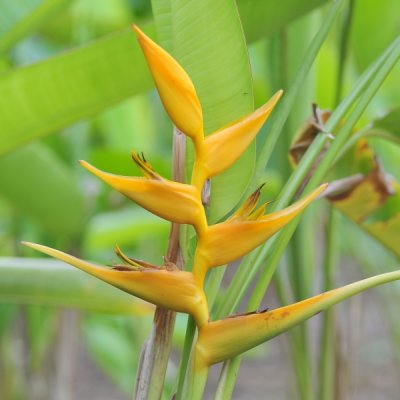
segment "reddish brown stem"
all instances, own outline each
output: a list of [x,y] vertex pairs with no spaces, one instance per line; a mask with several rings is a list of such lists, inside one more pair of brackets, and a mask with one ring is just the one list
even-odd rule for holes
[[[146,399],[157,400],[161,398],[163,389],[165,376],[167,368],[172,341],[176,313],[157,306],[155,313],[152,330],[148,339],[143,347],[141,357],[136,383],[136,388],[133,399],[138,400],[142,400]],[[174,127],[173,140],[173,180],[183,183],[184,177],[185,143],[185,136]],[[167,253],[165,257],[165,264],[167,268],[176,268],[183,269],[183,260],[179,244],[179,224],[172,223],[170,233]]]

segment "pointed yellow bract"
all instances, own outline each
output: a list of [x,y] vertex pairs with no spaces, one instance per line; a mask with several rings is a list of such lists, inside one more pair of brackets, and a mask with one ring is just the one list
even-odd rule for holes
[[133,28],[136,33],[156,85],[160,97],[165,109],[176,127],[183,133],[189,136],[196,142],[203,140],[203,124],[202,109],[193,84],[191,80],[185,71],[174,58],[142,32],[135,24]]
[[395,271],[359,281],[354,283],[316,296],[297,303],[270,311],[238,315],[210,323],[200,328],[196,349],[197,364],[208,366],[229,359],[250,349],[270,339],[313,316],[317,313],[326,309],[352,296],[375,286],[400,279],[400,271]]
[[209,319],[207,302],[203,291],[198,288],[194,281],[192,273],[177,270],[171,271],[164,269],[144,268],[141,270],[134,270],[127,266],[118,266],[114,268],[109,268],[101,266],[88,262],[54,249],[37,244],[26,242],[22,242],[27,246],[48,255],[63,261],[76,267],[122,290],[142,299],[159,306],[176,311],[191,314],[195,319],[198,326],[204,325]]
[[[209,268],[214,266],[223,265],[233,261],[241,257],[251,251],[269,238],[296,217],[313,200],[328,186],[324,184],[302,199],[296,202],[292,205],[282,210],[253,219],[254,212],[258,217],[258,210],[250,213],[247,218],[234,218],[218,224],[210,226],[199,242],[197,249],[193,273],[203,275],[207,271],[197,271],[198,268],[202,269],[206,266]],[[200,261],[196,265],[196,258]]]
[[84,161],[80,161],[81,165],[115,189],[144,208],[166,220],[182,224],[190,224],[194,226],[198,232],[204,231],[206,225],[206,221],[203,208],[198,190],[193,186],[180,183],[164,179],[154,173],[154,178],[130,177],[116,175],[104,172]]
[[221,173],[229,167],[240,157],[256,136],[284,92],[280,90],[264,105],[249,115],[241,119],[235,123],[229,125],[219,130],[208,136],[205,140],[205,148],[204,167],[206,171],[207,178],[210,178]]

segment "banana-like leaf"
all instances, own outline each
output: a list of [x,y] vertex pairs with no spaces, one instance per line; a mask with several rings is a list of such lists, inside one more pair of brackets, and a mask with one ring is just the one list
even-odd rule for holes
[[19,40],[36,28],[47,19],[59,11],[70,2],[68,0],[33,0],[29,1],[23,0],[15,0],[11,1],[7,0],[0,0],[0,53],[7,50]]
[[49,148],[37,143],[28,145],[9,154],[0,157],[0,195],[9,201],[18,212],[35,218],[38,223],[48,231],[60,235],[67,235],[71,236],[78,235],[82,232],[85,221],[83,198],[78,184],[70,168]]
[[71,268],[63,263],[47,259],[30,258],[13,258],[1,257],[0,262],[0,302],[16,304],[25,304],[72,308],[87,311],[134,315],[146,315],[153,312],[153,306],[134,297],[80,271]]
[[[186,1],[176,0],[158,0],[153,2],[153,10],[157,24],[158,35],[162,43],[166,43],[168,49],[188,73],[194,84],[203,109],[204,127],[206,135],[250,113],[253,109],[253,96],[251,76],[247,49],[239,17],[234,2],[227,0],[193,2],[185,6]],[[232,167],[212,181],[211,200],[209,216],[211,221],[216,221],[229,211],[238,201],[248,184],[254,167],[255,145],[254,143]]]
[[320,6],[327,2],[327,0],[309,0],[305,1],[293,0],[281,0],[278,5],[276,0],[238,0],[237,4],[247,41],[252,42],[277,32],[284,26],[295,19]]
[[0,118],[1,122],[0,155],[28,142],[53,132],[83,118],[94,115],[100,111],[126,98],[150,89],[153,85],[148,70],[134,35],[130,30],[126,30],[88,45],[38,63],[15,69],[0,76]]
[[[0,76],[0,119],[1,123],[0,154],[7,152],[32,140],[53,132],[76,121],[93,115],[110,106],[138,93],[148,90],[153,86],[147,67],[132,32],[128,29],[84,46],[32,65],[16,69]],[[301,0],[288,0],[276,7],[273,1],[239,0],[239,8],[243,13],[243,25],[250,30],[249,40],[255,40],[266,34],[273,33],[295,18],[322,4],[323,0],[312,0],[305,2]],[[252,20],[255,16],[248,10],[256,6],[258,24],[254,24]],[[145,32],[153,37],[154,27],[149,25]]]
[[98,214],[91,219],[85,231],[85,236],[83,248],[85,252],[92,252],[104,249],[110,249],[117,243],[121,246],[128,246],[146,239],[151,242],[151,247],[155,250],[152,252],[157,253],[157,241],[154,240],[159,238],[160,246],[167,241],[170,227],[169,223],[138,207],[130,208]]

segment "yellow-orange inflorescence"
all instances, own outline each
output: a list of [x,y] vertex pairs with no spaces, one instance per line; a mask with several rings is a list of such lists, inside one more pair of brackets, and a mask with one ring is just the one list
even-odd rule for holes
[[[210,322],[206,297],[203,288],[204,278],[210,268],[228,263],[246,254],[269,238],[294,218],[324,190],[327,185],[322,185],[312,193],[285,209],[264,216],[266,203],[256,210],[257,201],[260,195],[260,188],[225,222],[209,226],[201,199],[201,191],[206,180],[220,174],[234,163],[254,139],[281,96],[283,91],[277,92],[267,103],[249,115],[204,137],[202,111],[194,85],[187,74],[177,61],[143,33],[139,28],[134,27],[164,106],[175,126],[193,141],[195,152],[191,183],[187,184],[167,180],[155,172],[145,158],[134,152],[132,156],[145,177],[125,177],[104,172],[81,160],[81,165],[106,183],[149,211],[169,221],[181,224],[191,224],[196,230],[198,241],[192,272],[184,272],[171,265],[159,267],[128,258],[117,248],[117,254],[124,263],[107,268],[85,261],[51,248],[33,243],[25,243],[27,246],[64,261],[125,291],[152,303],[175,311],[187,313],[193,316],[199,329],[198,351],[205,364],[211,364],[231,356],[235,351],[226,349],[247,349],[269,334],[254,335],[248,334],[248,339],[237,332],[236,319]],[[240,316],[248,330],[271,329],[256,316]],[[226,329],[226,341],[220,330]]]

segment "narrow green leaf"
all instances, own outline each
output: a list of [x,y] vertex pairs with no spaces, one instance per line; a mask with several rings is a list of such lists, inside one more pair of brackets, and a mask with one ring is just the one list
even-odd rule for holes
[[257,161],[253,185],[259,184],[259,180],[271,155],[280,133],[285,123],[302,86],[315,59],[320,49],[326,38],[343,2],[339,0],[334,3],[328,13],[324,22],[315,36],[308,49],[303,61],[295,75],[294,79],[276,112],[272,117],[269,133],[260,151]]
[[68,166],[50,149],[40,144],[31,144],[14,152],[0,157],[0,195],[6,199],[19,212],[35,218],[37,222],[51,233],[63,235],[78,235],[82,231],[85,220],[83,197],[77,182]]
[[18,304],[41,305],[59,307],[74,308],[85,311],[101,312],[117,314],[144,315],[152,312],[153,307],[147,303],[140,300],[76,269],[70,267],[63,263],[47,259],[12,258],[2,257],[0,261],[0,302]]

